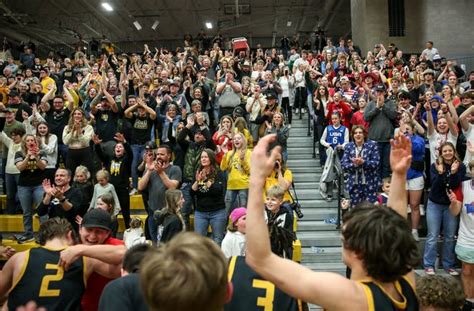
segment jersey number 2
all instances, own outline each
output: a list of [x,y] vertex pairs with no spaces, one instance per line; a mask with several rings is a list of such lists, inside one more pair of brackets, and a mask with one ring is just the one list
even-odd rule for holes
[[61,294],[59,289],[49,289],[50,282],[61,281],[64,275],[64,271],[63,268],[55,264],[46,264],[45,269],[48,270],[56,270],[56,274],[52,275],[47,275],[43,277],[40,288],[39,297],[57,297]]
[[273,305],[275,293],[275,285],[270,282],[262,280],[260,280],[254,279],[252,285],[255,288],[259,288],[267,290],[264,297],[258,297],[257,300],[257,306],[259,306],[264,307],[264,311],[273,311]]

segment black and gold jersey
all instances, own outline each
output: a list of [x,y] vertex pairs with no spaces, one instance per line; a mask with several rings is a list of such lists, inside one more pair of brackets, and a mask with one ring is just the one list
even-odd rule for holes
[[85,272],[85,262],[83,257],[72,263],[67,271],[58,266],[61,250],[54,250],[43,247],[29,249],[28,251],[20,273],[13,285],[8,296],[8,306],[9,310],[14,310],[18,307],[26,304],[30,301],[35,301],[38,306],[44,307],[48,310],[79,310],[80,306],[80,301],[86,285]]
[[273,283],[265,280],[250,268],[245,262],[245,257],[239,256],[234,256],[229,260],[228,279],[233,285],[233,293],[231,301],[223,307],[225,311],[239,311],[243,310],[248,311],[296,311],[301,309],[301,304],[296,300],[277,288]]

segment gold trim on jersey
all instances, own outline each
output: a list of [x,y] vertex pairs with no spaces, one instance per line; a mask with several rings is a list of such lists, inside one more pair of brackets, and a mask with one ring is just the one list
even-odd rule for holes
[[24,275],[25,272],[29,261],[30,255],[30,249],[26,251],[25,252],[25,257],[23,261],[23,264],[21,268],[20,272],[15,281],[14,281],[12,286],[8,292],[8,294],[16,287],[21,280]]
[[362,287],[365,293],[365,295],[367,299],[368,307],[368,311],[375,311],[374,300],[372,292],[368,286],[368,285],[365,284],[359,281],[358,281],[359,283]]
[[68,246],[56,248],[50,247],[43,245],[39,247],[50,251],[61,251],[65,250]]
[[[389,298],[396,308],[402,310],[406,309],[407,304],[407,300],[403,293],[401,286],[399,281],[395,281],[393,284],[395,288],[395,289],[402,299],[402,301],[395,300],[384,288],[380,283],[374,280],[360,280],[362,281],[358,281],[364,288],[368,300],[369,306],[369,311],[375,310],[374,309],[374,301],[372,293],[370,289],[367,284],[361,283],[364,282],[370,282],[374,284]],[[370,300],[368,295],[367,294],[367,289],[370,293]],[[411,283],[407,280],[410,286],[411,288]],[[404,276],[402,278],[406,279]]]
[[234,272],[237,259],[237,256],[232,256],[234,257],[231,257],[228,268],[228,281],[231,282],[232,278]]

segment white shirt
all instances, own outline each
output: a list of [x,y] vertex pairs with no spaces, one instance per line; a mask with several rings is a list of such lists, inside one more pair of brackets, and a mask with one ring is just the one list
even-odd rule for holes
[[462,185],[463,199],[461,211],[460,224],[457,243],[461,246],[469,248],[474,249],[474,182],[472,179],[463,182]]
[[224,254],[228,258],[235,256],[244,256],[246,248],[246,236],[238,231],[232,232],[228,230],[221,244],[221,248]]
[[282,89],[281,97],[283,98],[291,96],[290,95],[290,88],[291,88],[293,83],[292,83],[291,79],[293,79],[290,77],[283,76],[279,78],[278,82],[280,85]]
[[447,134],[439,134],[436,130],[432,135],[428,135],[430,154],[430,164],[436,163],[435,162],[438,157],[439,153],[439,149],[442,144],[447,141],[451,142],[456,148],[457,136],[453,135],[449,130]]
[[301,87],[305,87],[306,85],[305,80],[304,73],[298,69],[297,69],[294,76],[295,80],[295,86],[296,88]]
[[[469,124],[469,127],[467,131],[462,130],[466,138],[466,142],[470,142],[469,141],[473,144],[474,144],[474,126],[473,124]],[[467,167],[470,161],[474,159],[474,154],[470,153],[469,150],[466,150],[466,152],[465,157],[463,162],[466,166]]]

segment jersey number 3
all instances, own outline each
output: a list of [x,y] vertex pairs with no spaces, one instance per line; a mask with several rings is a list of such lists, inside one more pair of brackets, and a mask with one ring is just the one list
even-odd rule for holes
[[264,311],[273,311],[273,305],[275,293],[275,285],[270,282],[267,281],[254,279],[252,285],[254,288],[258,288],[265,289],[266,293],[264,297],[258,297],[257,300],[257,306],[259,306],[264,307]]
[[55,282],[63,280],[64,272],[63,268],[55,264],[46,264],[45,269],[48,270],[56,270],[56,274],[52,275],[47,275],[43,277],[40,288],[39,297],[57,297],[61,294],[59,289],[49,289],[50,282]]

